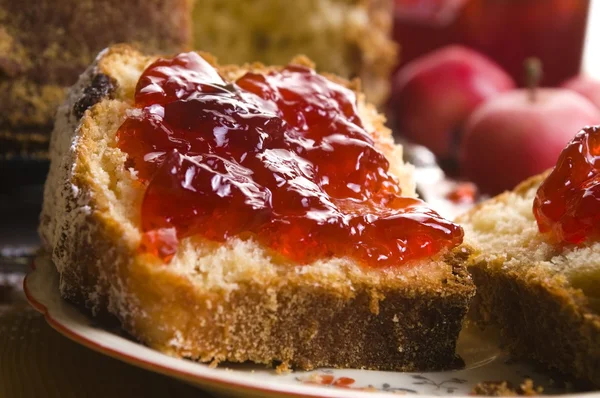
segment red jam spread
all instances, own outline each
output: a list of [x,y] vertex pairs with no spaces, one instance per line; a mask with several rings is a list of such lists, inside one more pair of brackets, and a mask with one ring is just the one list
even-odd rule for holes
[[352,91],[317,74],[308,67],[293,65],[268,74],[247,73],[234,82],[226,82],[212,66],[195,53],[185,53],[170,59],[159,59],[144,71],[135,90],[135,107],[118,131],[119,146],[128,156],[126,166],[137,171],[140,181],[146,185],[141,212],[143,236],[140,250],[152,253],[167,261],[175,254],[178,239],[196,235],[215,241],[224,241],[230,237],[253,238],[280,254],[299,263],[308,263],[318,259],[332,257],[350,257],[365,265],[384,267],[430,256],[444,249],[455,247],[462,242],[463,232],[460,227],[442,218],[418,199],[403,197],[397,180],[388,172],[389,164],[383,154],[375,148],[372,136],[366,131],[358,114],[356,97]]
[[460,182],[446,195],[446,199],[450,201],[455,204],[471,204],[475,203],[478,192],[475,184],[468,182]]
[[557,242],[569,244],[579,244],[590,238],[595,239],[600,238],[600,127],[588,127],[577,134],[574,138],[562,152],[554,169],[538,189],[533,208],[540,232],[549,232]]

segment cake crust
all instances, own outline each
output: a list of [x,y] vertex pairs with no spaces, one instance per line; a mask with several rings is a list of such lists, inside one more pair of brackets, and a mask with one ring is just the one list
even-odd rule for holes
[[[183,240],[174,260],[167,266],[151,255],[137,252],[140,236],[135,211],[128,208],[126,221],[118,218],[117,201],[140,194],[128,192],[129,185],[113,179],[110,174],[129,175],[122,165],[124,154],[103,141],[110,130],[114,136],[131,104],[134,87],[141,72],[153,59],[124,46],[117,46],[100,55],[71,91],[68,100],[60,109],[51,144],[52,164],[46,187],[40,231],[44,244],[60,274],[60,289],[63,297],[96,313],[108,312],[116,316],[125,330],[149,346],[172,355],[217,363],[223,361],[282,364],[303,369],[325,366],[396,370],[441,369],[456,366],[455,343],[475,288],[463,264],[471,250],[464,246],[427,261],[387,270],[365,269],[348,259],[323,260],[310,265],[292,264],[263,248],[253,241],[234,238],[221,245],[195,237]],[[377,145],[389,156],[396,156],[401,149],[392,145],[391,134],[383,125],[383,119],[360,99],[361,114],[374,128]],[[264,72],[272,68],[254,64],[240,67],[231,66],[219,67],[219,73],[231,80],[248,70]],[[401,157],[394,157],[396,175],[405,179],[402,190],[409,195],[415,192],[409,169],[401,164]],[[101,96],[85,95],[100,92],[92,86],[106,75],[112,88]],[[89,105],[82,118],[77,117],[83,102]],[[330,76],[341,83],[353,88],[352,82]],[[202,54],[207,61],[215,63],[209,55]],[[304,57],[293,62],[309,63]]]

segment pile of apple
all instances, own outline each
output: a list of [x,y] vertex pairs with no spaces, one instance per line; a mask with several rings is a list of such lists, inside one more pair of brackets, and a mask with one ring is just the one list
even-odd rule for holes
[[390,115],[399,132],[409,139],[430,149],[442,163],[456,163],[461,176],[476,183],[481,192],[492,195],[510,189],[526,178],[544,171],[554,165],[561,151],[579,130],[586,125],[600,124],[600,83],[582,75],[565,82],[561,88],[537,88],[540,68],[533,60],[528,61],[530,88],[518,89],[510,76],[491,60],[479,53],[461,46],[449,46],[417,59],[401,68],[394,77],[392,98],[390,104]]

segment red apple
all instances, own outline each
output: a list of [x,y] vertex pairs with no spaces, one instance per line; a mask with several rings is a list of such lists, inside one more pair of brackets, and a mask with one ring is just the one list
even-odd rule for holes
[[514,82],[505,72],[492,61],[479,53],[461,46],[449,46],[412,61],[398,71],[394,78],[391,105],[391,116],[397,122],[400,133],[418,143],[426,146],[439,157],[446,158],[451,156],[456,132],[460,130],[471,112],[482,102],[500,93],[514,88]]
[[584,97],[572,91],[564,89],[536,89],[535,100],[531,96],[531,90],[523,89],[502,94],[480,106],[471,116],[465,128],[459,155],[459,163],[461,171],[465,176],[477,184],[482,192],[493,195],[512,188],[523,180],[554,166],[561,151],[582,127],[600,123],[600,110]]
[[591,101],[595,105],[600,109],[600,81],[586,75],[578,75],[568,80],[561,85],[563,87],[577,92]]

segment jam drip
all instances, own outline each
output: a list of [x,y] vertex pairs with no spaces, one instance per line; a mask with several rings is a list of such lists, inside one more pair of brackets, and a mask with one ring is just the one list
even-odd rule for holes
[[570,244],[579,244],[591,238],[596,239],[600,238],[600,127],[587,127],[576,135],[560,155],[556,166],[539,188],[534,201],[533,210],[540,232],[544,233],[549,232],[556,242]]
[[195,53],[186,53],[171,59],[160,59],[148,67],[139,80],[135,94],[135,107],[118,131],[119,147],[128,154],[127,166],[137,171],[139,179],[146,187],[141,210],[143,237],[140,250],[153,253],[167,262],[174,255],[179,238],[197,235],[216,241],[223,241],[232,236],[251,237],[293,261],[307,263],[321,258],[350,256],[364,265],[390,266],[425,257],[461,244],[463,233],[460,227],[443,219],[419,200],[402,196],[398,183],[388,172],[389,164],[365,129],[358,115],[355,95],[351,90],[330,81],[303,66],[291,65],[279,71],[265,74],[247,73],[231,84],[226,82],[211,65]]

